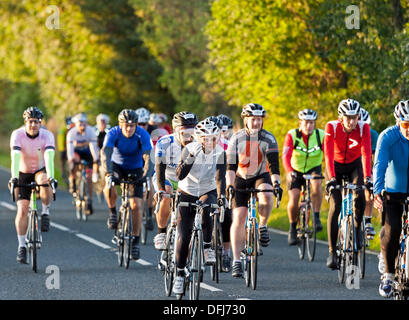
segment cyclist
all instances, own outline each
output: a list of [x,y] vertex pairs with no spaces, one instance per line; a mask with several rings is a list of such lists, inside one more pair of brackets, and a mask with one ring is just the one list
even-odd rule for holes
[[[130,109],[123,109],[118,116],[118,121],[119,125],[110,129],[106,136],[102,150],[102,162],[107,181],[111,180],[116,181],[120,179],[126,178],[128,174],[136,174],[140,179],[140,183],[130,187],[131,196],[130,203],[132,214],[133,233],[131,259],[136,260],[140,258],[139,242],[142,220],[142,213],[143,207],[142,203],[143,191],[143,186],[142,181],[149,175],[149,171],[153,168],[150,158],[150,152],[152,148],[151,140],[147,131],[137,126],[138,117],[135,111]],[[104,192],[108,207],[110,212],[107,223],[109,229],[117,229],[117,214],[116,207],[117,193],[115,187],[106,184]],[[111,190],[111,196],[108,195]]]
[[172,132],[172,127],[167,123],[168,119],[167,115],[163,113],[159,113],[159,115],[162,119],[162,122],[161,127],[165,129],[167,132],[168,130],[168,134],[171,134]]
[[100,151],[102,149],[104,140],[106,135],[110,128],[109,122],[110,120],[109,116],[105,114],[101,113],[97,115],[96,120],[96,124],[95,128],[97,139],[98,147]]
[[[395,108],[394,113],[396,124],[384,130],[379,136],[375,155],[374,172],[374,206],[379,210],[384,212],[382,219],[383,229],[383,235],[381,239],[381,253],[385,262],[385,268],[379,288],[380,295],[387,298],[391,297],[393,290],[393,285],[395,269],[395,260],[397,256],[399,248],[399,241],[401,230],[401,220],[403,207],[400,201],[404,201],[409,195],[409,135],[409,100],[398,102]],[[382,201],[382,194],[385,190],[387,195],[385,202]]]
[[[366,207],[364,215],[365,229],[366,233],[371,237],[374,237],[376,234],[371,222],[372,217],[373,205],[373,200],[371,200],[371,196],[369,190],[365,190]],[[372,156],[374,156],[378,137],[378,133],[374,129],[370,128],[371,140],[371,150]],[[361,107],[359,120],[363,121],[369,125],[371,124],[371,120],[369,114],[366,110]]]
[[135,109],[138,116],[138,125],[144,129],[150,134],[152,133],[152,131],[156,129],[156,127],[149,124],[150,118],[150,113],[147,109],[142,107],[142,108]]
[[[334,270],[338,268],[337,256],[335,248],[337,239],[338,229],[338,218],[341,208],[342,197],[341,190],[333,188],[342,184],[342,179],[345,174],[348,178],[350,183],[361,185],[365,184],[368,189],[372,189],[371,172],[371,142],[369,125],[363,122],[358,120],[360,109],[360,105],[358,101],[351,99],[345,99],[340,102],[338,108],[339,120],[327,122],[325,129],[324,148],[326,168],[327,175],[329,179],[326,184],[326,191],[330,196],[330,205],[327,225],[329,244],[329,255],[327,261],[327,267]],[[360,227],[366,204],[363,190],[354,192],[353,199],[353,203],[355,218],[355,227],[357,231],[358,239],[358,250],[363,244],[363,235],[360,231]]]
[[[284,142],[282,160],[287,176],[287,184],[289,199],[287,208],[290,225],[288,240],[289,245],[297,245],[297,232],[296,228],[299,214],[299,201],[301,188],[306,182],[302,176],[303,174],[322,175],[321,163],[323,158],[323,148],[324,130],[316,128],[317,113],[313,110],[309,109],[305,109],[298,112],[299,124],[299,128],[290,130],[287,134]],[[323,197],[321,186],[321,180],[311,180],[312,193],[311,196],[316,224],[316,232],[322,231],[322,225],[320,219],[320,209]]]
[[69,189],[70,193],[75,193],[76,189],[75,176],[78,169],[78,165],[81,160],[85,160],[87,163],[86,175],[88,187],[88,195],[86,207],[86,211],[89,215],[93,213],[92,203],[93,189],[92,180],[97,180],[99,155],[97,143],[97,138],[95,132],[92,127],[88,125],[88,119],[85,113],[80,113],[72,118],[75,127],[70,130],[67,135],[67,155],[69,166]]
[[[233,201],[233,219],[230,233],[233,258],[232,277],[242,277],[243,271],[242,265],[240,259],[240,254],[244,246],[245,240],[245,223],[247,216],[247,210],[249,193],[235,192],[235,189],[257,188],[267,190],[273,190],[276,197],[282,195],[282,190],[280,186],[279,159],[279,151],[276,139],[271,133],[263,129],[263,120],[266,113],[264,109],[260,104],[251,103],[244,106],[242,110],[241,115],[244,124],[244,128],[235,133],[230,139],[227,151],[227,176],[226,174],[227,195],[234,194]],[[267,221],[274,204],[273,195],[268,192],[258,194],[259,203],[258,208],[260,219],[259,236],[260,234],[260,244],[264,247],[268,246],[270,239],[267,227]]]
[[[231,226],[232,222],[232,210],[226,207],[225,209],[224,220],[222,224],[223,249],[222,264],[222,272],[231,272],[231,267],[232,261],[231,254],[230,231]],[[220,144],[226,152],[228,145],[228,141],[232,134],[233,123],[232,119],[225,115],[223,114],[217,116],[221,124],[221,131]]]
[[[180,194],[179,201],[193,203],[199,200],[206,204],[211,204],[223,202],[224,191],[225,183],[223,177],[226,172],[226,156],[224,151],[218,144],[220,131],[217,125],[208,119],[205,119],[197,124],[194,131],[197,142],[193,142],[189,144],[183,149],[180,162],[176,170],[177,176],[179,180],[178,187]],[[183,292],[185,275],[184,270],[186,263],[188,253],[191,234],[195,216],[192,208],[180,206],[177,224],[179,236],[177,240],[176,258],[177,274],[173,288],[174,294],[182,294]],[[216,263],[215,253],[211,247],[212,231],[212,220],[210,216],[210,208],[206,207],[203,213],[203,237],[205,261],[206,264]]]
[[[55,145],[54,137],[52,133],[40,125],[44,115],[38,107],[29,107],[23,112],[24,126],[13,131],[10,139],[11,159],[11,178],[9,182],[9,187],[21,184],[29,184],[35,181],[38,184],[56,183],[54,176],[54,167]],[[28,211],[31,193],[30,187],[17,187],[15,191],[17,202],[17,214],[15,219],[15,223],[18,241],[17,263],[27,263],[27,250],[25,240],[28,224]],[[49,207],[52,195],[51,188],[45,187],[40,187],[40,196],[42,204],[41,223],[41,232],[48,232],[50,227],[49,211]]]
[[[176,173],[176,168],[181,159],[181,153],[184,147],[193,141],[194,128],[198,121],[196,115],[190,112],[179,112],[174,115],[172,121],[172,126],[174,133],[163,137],[157,142],[155,153],[155,173],[152,179],[154,188],[157,193],[165,192],[171,194],[178,188],[178,179]],[[157,215],[158,234],[154,237],[154,245],[157,250],[164,250],[166,247],[166,229],[170,214],[170,198],[162,198]]]

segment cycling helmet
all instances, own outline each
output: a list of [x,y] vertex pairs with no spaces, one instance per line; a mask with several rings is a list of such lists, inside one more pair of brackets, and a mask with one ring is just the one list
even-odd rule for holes
[[172,128],[175,129],[182,126],[185,127],[195,127],[199,121],[194,113],[182,111],[182,112],[177,113],[173,116],[172,123]]
[[65,118],[65,122],[67,126],[71,125],[72,123],[72,118],[69,116]]
[[150,119],[150,113],[147,109],[142,107],[135,110],[136,113],[138,117],[138,123],[148,123]]
[[23,112],[23,116],[24,120],[26,120],[30,118],[35,118],[39,120],[42,120],[44,116],[41,110],[38,108],[34,106],[30,106]]
[[151,113],[150,116],[149,121],[152,123],[157,124],[157,123],[159,124],[163,122],[163,120],[160,116],[159,114],[155,113]]
[[118,122],[121,123],[138,123],[138,116],[136,112],[134,110],[130,109],[124,109],[119,113],[118,118]]
[[101,114],[103,113],[99,114],[98,114],[96,118],[97,123],[99,121],[103,121],[108,124],[110,120],[109,116],[105,114]]
[[162,119],[163,122],[167,122],[168,120],[167,114],[166,116],[164,113],[159,113],[159,115]]
[[224,131],[228,130],[233,128],[233,123],[232,119],[227,116],[223,114],[222,114],[217,117],[220,119],[222,123],[222,128],[220,128]]
[[360,105],[358,101],[351,99],[343,99],[339,104],[338,108],[338,112],[339,116],[352,116],[359,115],[360,111]]
[[395,107],[394,115],[396,119],[396,120],[407,121],[409,121],[409,100],[401,100]]
[[212,121],[217,125],[220,130],[222,129],[223,123],[217,116],[211,116],[206,119],[209,119],[211,121]]
[[369,114],[365,109],[361,108],[360,111],[360,113],[359,120],[363,121],[368,124],[370,124],[371,120]]
[[242,118],[254,116],[258,116],[265,117],[265,109],[259,104],[254,103],[250,103],[246,105],[245,105],[242,110],[241,115]]
[[76,115],[72,118],[72,121],[75,125],[78,122],[88,122],[88,118],[86,114],[82,112]]
[[206,118],[206,119],[198,123],[195,128],[195,136],[198,138],[204,136],[215,136],[219,134],[220,130],[216,123],[215,123],[208,118]]
[[298,116],[299,120],[316,120],[317,118],[317,114],[314,110],[310,109],[305,109],[300,111],[299,110]]

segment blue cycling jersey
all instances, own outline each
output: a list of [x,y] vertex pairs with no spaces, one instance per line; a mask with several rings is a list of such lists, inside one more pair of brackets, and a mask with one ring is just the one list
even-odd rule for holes
[[374,175],[374,194],[380,194],[382,190],[392,193],[409,193],[409,185],[408,181],[409,175],[409,141],[401,133],[399,127],[396,125],[386,129],[379,135],[375,155],[375,161],[373,169]]
[[125,170],[131,170],[143,167],[143,153],[148,150],[152,150],[152,143],[148,132],[141,127],[137,126],[135,133],[131,138],[126,138],[122,133],[122,131],[119,126],[115,126],[109,130],[109,131],[106,135],[104,142],[104,146],[113,148],[113,152],[111,160]]

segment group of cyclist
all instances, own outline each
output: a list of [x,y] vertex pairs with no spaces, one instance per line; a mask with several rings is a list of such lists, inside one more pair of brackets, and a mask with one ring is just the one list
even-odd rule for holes
[[[193,112],[178,112],[173,117],[171,127],[166,124],[166,115],[152,114],[145,108],[122,110],[118,116],[118,125],[110,128],[108,115],[98,115],[96,128],[89,127],[87,116],[83,113],[66,119],[65,136],[65,148],[59,148],[69,165],[69,188],[71,193],[75,192],[75,173],[81,160],[87,161],[88,200],[87,207],[88,214],[92,214],[92,183],[102,178],[115,184],[105,183],[104,194],[109,210],[107,226],[114,231],[118,226],[118,216],[116,206],[117,194],[114,185],[130,174],[139,177],[131,187],[132,237],[131,259],[140,259],[139,239],[141,230],[143,203],[143,182],[150,178],[154,187],[148,198],[149,211],[148,220],[149,228],[153,229],[152,216],[153,199],[160,202],[156,220],[158,229],[154,241],[155,248],[163,251],[166,247],[166,231],[171,210],[170,199],[161,195],[178,193],[180,202],[202,202],[227,207],[227,198],[232,198],[232,210],[227,209],[222,227],[223,241],[223,272],[231,272],[234,278],[243,277],[243,268],[240,256],[245,240],[245,226],[249,196],[243,189],[255,188],[272,191],[258,194],[259,230],[260,245],[266,247],[270,244],[267,222],[274,205],[274,197],[281,198],[283,190],[280,183],[279,150],[276,138],[262,127],[266,112],[262,105],[251,102],[242,108],[243,129],[233,133],[233,121],[226,115],[212,116],[200,121]],[[288,245],[296,245],[300,192],[305,183],[304,174],[322,176],[321,163],[325,157],[326,192],[330,198],[327,225],[329,248],[327,267],[334,270],[338,268],[336,245],[342,198],[341,192],[337,187],[345,180],[365,187],[365,191],[354,191],[353,202],[358,247],[364,245],[364,237],[359,226],[364,223],[366,234],[373,237],[375,232],[371,222],[372,206],[383,211],[381,237],[381,257],[386,263],[378,293],[389,298],[393,290],[394,270],[401,225],[402,202],[409,194],[409,101],[401,101],[395,108],[396,125],[384,130],[379,136],[370,127],[370,116],[355,99],[344,99],[338,105],[338,119],[327,123],[324,130],[316,128],[317,113],[309,108],[298,112],[299,126],[286,134],[281,159],[285,170],[289,200],[287,207],[289,222]],[[24,127],[13,131],[10,141],[12,163],[10,184],[54,183],[54,138],[51,132],[40,126],[44,115],[37,107],[30,107],[23,113]],[[194,216],[193,207],[180,207],[178,208],[176,258],[177,272],[173,287],[174,294],[183,294],[186,264]],[[25,188],[16,188],[18,210],[15,222],[19,245],[17,259],[21,263],[26,263],[26,251],[25,238],[29,197]],[[205,264],[215,263],[215,253],[211,246],[212,226],[210,207],[205,207],[203,214],[203,235]],[[324,228],[319,217],[323,196],[321,180],[312,180],[312,199],[317,233]],[[50,191],[42,186],[40,195],[42,202],[41,231],[49,231],[49,215]],[[372,181],[372,159],[373,165],[374,185]],[[98,177],[98,172],[102,172],[105,177]],[[374,202],[370,199],[373,188]]]

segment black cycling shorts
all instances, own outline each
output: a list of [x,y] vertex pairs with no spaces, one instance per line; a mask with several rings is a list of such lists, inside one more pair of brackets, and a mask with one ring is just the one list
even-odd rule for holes
[[[117,164],[113,162],[112,165],[113,172],[114,176],[120,179],[124,179],[126,178],[128,174],[136,174],[139,180],[140,178],[141,180],[143,173],[143,169],[141,168],[134,169],[128,170],[122,168]],[[142,200],[143,196],[143,183],[139,183],[141,184],[134,184],[130,185],[130,189],[129,189],[131,198],[132,197],[141,198]]]
[[287,186],[288,190],[297,189],[301,190],[301,187],[306,185],[306,181],[303,177],[304,174],[321,175],[322,175],[322,168],[320,164],[319,166],[315,167],[304,173],[299,172],[295,170],[294,171],[294,172],[297,176],[290,181],[287,182]]
[[[271,177],[269,173],[267,172],[259,176],[253,178],[247,179],[243,179],[238,176],[236,176],[234,187],[235,190],[239,189],[258,188],[259,185],[265,183],[272,185]],[[246,193],[235,191],[232,206],[233,204],[233,208],[242,207],[248,207],[248,201],[250,197],[250,193]]]
[[75,149],[74,151],[80,158],[80,160],[85,160],[87,163],[87,167],[91,169],[92,169],[93,163],[93,158],[91,153],[89,152],[91,151],[83,151]]
[[[19,175],[18,184],[29,184],[35,181],[36,176],[40,173],[46,173],[45,167],[33,173],[24,173],[20,172]],[[18,187],[16,196],[17,200],[30,200],[31,192],[31,188],[29,187]]]

